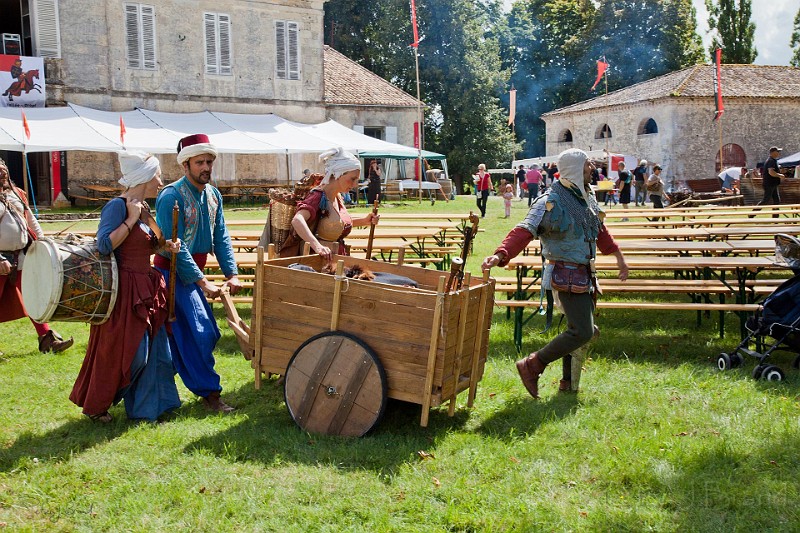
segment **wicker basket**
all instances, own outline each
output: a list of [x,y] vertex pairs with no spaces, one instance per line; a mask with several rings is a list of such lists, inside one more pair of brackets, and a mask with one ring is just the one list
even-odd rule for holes
[[296,212],[296,206],[273,200],[270,204],[269,224],[270,226],[270,242],[276,245],[276,252],[280,253],[281,248],[284,243],[291,232],[292,227],[291,222]]

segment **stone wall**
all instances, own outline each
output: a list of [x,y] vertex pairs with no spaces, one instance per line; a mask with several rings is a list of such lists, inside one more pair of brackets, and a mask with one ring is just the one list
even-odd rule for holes
[[[666,183],[716,176],[715,159],[720,146],[718,124],[713,120],[714,104],[710,99],[681,97],[542,117],[546,124],[546,155],[556,155],[567,148],[575,147],[587,150],[606,149],[606,140],[597,138],[598,131],[605,124],[609,125],[612,135],[608,142],[608,150],[634,156],[662,165]],[[797,125],[800,121],[800,99],[732,99],[725,100],[725,112],[722,119],[723,144],[733,143],[743,147],[749,169],[766,160],[769,146],[776,145],[786,148],[785,156],[800,150],[800,136],[797,132]],[[654,118],[658,128],[658,133],[642,135],[639,129],[648,118]],[[567,127],[572,133],[573,141],[569,143],[557,141]]]

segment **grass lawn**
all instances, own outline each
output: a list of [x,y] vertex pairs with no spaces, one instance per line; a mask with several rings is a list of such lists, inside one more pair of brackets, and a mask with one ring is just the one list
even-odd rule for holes
[[[447,417],[446,406],[433,412],[428,428],[419,428],[420,406],[391,401],[382,422],[361,440],[308,435],[297,428],[286,411],[282,388],[272,379],[255,391],[253,374],[216,303],[215,310],[223,336],[215,351],[225,399],[239,409],[231,416],[209,414],[179,382],[183,406],[169,419],[157,424],[127,422],[122,404],[111,409],[116,421],[106,426],[92,423],[67,399],[87,346],[88,325],[67,323],[53,325],[63,334],[76,336],[75,346],[62,355],[38,354],[34,329],[26,319],[0,325],[0,528],[11,530],[72,531],[371,531],[800,531],[800,468],[795,447],[800,444],[798,376],[790,367],[793,355],[778,355],[773,360],[787,371],[787,380],[778,384],[751,380],[752,358],[743,368],[720,374],[712,364],[719,351],[733,349],[738,342],[738,320],[729,317],[726,339],[719,338],[714,317],[697,329],[693,312],[602,311],[597,320],[603,334],[590,345],[579,395],[557,395],[560,364],[545,371],[541,400],[529,398],[515,373],[511,323],[500,309],[494,313],[487,367],[473,410],[466,409],[464,394],[454,418]],[[515,202],[511,219],[502,219],[502,200],[493,196],[468,267],[471,272],[525,213],[523,202]],[[472,196],[449,203],[409,202],[385,210],[462,212],[475,208]],[[528,352],[545,343],[554,333],[540,334],[542,317],[528,324],[523,344]],[[264,211],[231,210],[228,218],[264,218]],[[240,314],[249,321],[250,308],[240,307]],[[76,227],[96,227],[96,222],[83,222]]]

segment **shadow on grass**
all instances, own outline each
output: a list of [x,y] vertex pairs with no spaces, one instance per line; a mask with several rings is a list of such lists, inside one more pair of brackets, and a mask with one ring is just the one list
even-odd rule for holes
[[193,453],[201,450],[237,462],[257,462],[268,465],[290,462],[311,465],[333,465],[337,468],[348,470],[369,470],[384,474],[392,474],[401,465],[416,459],[416,451],[430,449],[438,436],[462,427],[470,415],[466,409],[458,409],[454,417],[447,417],[446,407],[431,411],[428,428],[420,428],[421,405],[389,400],[383,417],[366,436],[359,438],[336,437],[311,434],[300,429],[291,418],[284,403],[283,387],[274,380],[264,380],[261,390],[255,390],[252,382],[226,394],[226,400],[237,406],[236,416],[243,420],[226,430],[194,441],[185,448],[185,453]]
[[25,467],[36,458],[45,458],[58,461],[67,460],[73,455],[100,444],[116,439],[140,422],[127,420],[124,416],[124,410],[113,409],[114,421],[108,424],[95,423],[84,417],[78,420],[73,420],[43,434],[24,433],[17,437],[12,445],[7,448],[0,450],[0,472],[7,472]]
[[[718,312],[703,320],[698,328],[696,312],[616,310],[602,309],[596,313],[595,321],[601,332],[600,336],[588,343],[589,356],[594,358],[623,359],[662,364],[671,367],[688,364],[707,369],[713,367],[720,351],[732,351],[741,341],[738,316],[729,313],[725,318],[725,337],[720,339]],[[523,342],[522,353],[526,355],[547,343],[565,328],[566,324],[558,313],[554,316],[552,329],[540,335],[545,323],[544,317],[535,317],[523,327]],[[495,313],[493,322],[503,334],[505,316]],[[500,349],[505,353],[509,349],[504,346]],[[513,331],[513,317],[509,331]],[[499,338],[500,343],[504,345],[505,339]]]
[[[795,458],[799,443],[797,433],[792,430],[775,437],[773,445],[766,449],[748,449],[744,446],[734,447],[728,440],[719,438],[706,438],[706,442],[685,458],[672,461],[671,468],[656,474],[652,468],[650,475],[640,478],[641,470],[637,470],[636,480],[630,475],[620,478],[628,481],[633,492],[651,495],[660,494],[669,496],[660,499],[660,508],[670,514],[670,531],[796,531],[800,522],[800,511],[796,503],[800,488],[800,464]],[[602,531],[641,531],[648,522],[649,516],[636,516],[636,506],[629,509],[619,508],[602,513],[590,513],[584,529]],[[703,438],[700,434],[681,438]]]
[[478,432],[501,440],[512,441],[522,439],[535,432],[544,424],[561,420],[573,415],[584,403],[577,394],[555,394],[557,395],[536,400],[527,396],[512,399],[507,402],[502,410],[496,412],[486,418],[477,429]]

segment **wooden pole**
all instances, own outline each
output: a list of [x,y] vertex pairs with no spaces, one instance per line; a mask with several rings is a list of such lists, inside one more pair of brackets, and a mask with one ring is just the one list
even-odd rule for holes
[[340,315],[341,298],[344,275],[344,260],[338,260],[337,265],[335,279],[334,291],[331,315],[331,321],[330,330],[335,332],[338,328]]
[[455,297],[459,298],[459,312],[460,314],[453,368],[453,390],[449,399],[448,412],[448,416],[454,416],[461,373],[461,363],[464,356],[464,343],[469,307],[469,278],[470,274],[466,273],[465,278],[467,285],[467,289],[462,291]]
[[494,291],[494,287],[489,277],[489,270],[483,272],[480,302],[477,323],[477,327],[472,354],[472,364],[470,374],[470,384],[468,396],[468,407],[473,407],[477,389],[479,361],[483,354],[482,350],[486,333],[484,325],[486,318],[487,301],[492,295]]
[[[168,321],[173,323],[176,319],[175,312],[175,298],[177,266],[177,252],[171,252],[169,276],[168,309]],[[177,236],[178,230],[179,214],[180,210],[178,202],[176,199],[172,213],[172,227],[171,240],[174,242]]]
[[722,172],[724,169],[723,142],[722,121],[722,116],[720,115],[717,119],[718,127],[719,143],[719,147],[720,167],[719,172]]
[[[605,94],[607,98],[608,92],[608,68],[605,69],[604,76]],[[608,159],[609,147],[609,136],[607,132],[605,136],[606,138],[606,153]],[[610,160],[608,164],[609,168],[607,170],[610,174]],[[608,116],[605,124],[608,125]],[[606,62],[604,55],[603,61]],[[607,110],[609,109],[607,106]]]
[[[374,237],[375,228],[375,224],[370,224],[367,248],[366,253],[366,260],[371,260]],[[379,201],[377,198],[374,202],[373,210],[372,211],[373,215],[377,216],[378,213]]]
[[423,122],[424,118],[422,108],[420,83],[419,70],[419,60],[418,47],[414,47],[415,53],[416,86],[417,92],[418,122],[419,126],[418,139],[418,158],[417,162],[419,170],[418,195],[418,203],[421,203],[422,197],[422,183],[424,176],[424,168],[422,162],[423,136],[424,127]]
[[423,392],[422,412],[420,423],[421,427],[427,427],[429,418],[429,412],[432,401],[432,391],[438,345],[439,333],[441,325],[443,306],[446,293],[444,292],[446,280],[446,276],[440,276],[437,287],[437,295],[434,312],[426,372],[425,384]]
[[[257,390],[261,388],[263,348],[263,314],[262,310],[263,304],[263,285],[265,269],[264,258],[264,248],[260,245],[257,249],[257,259],[253,295],[254,300],[252,317],[251,318],[251,330],[254,334],[251,337],[254,353],[252,365],[255,371],[255,387]],[[270,244],[270,253],[274,254],[274,245]]]

